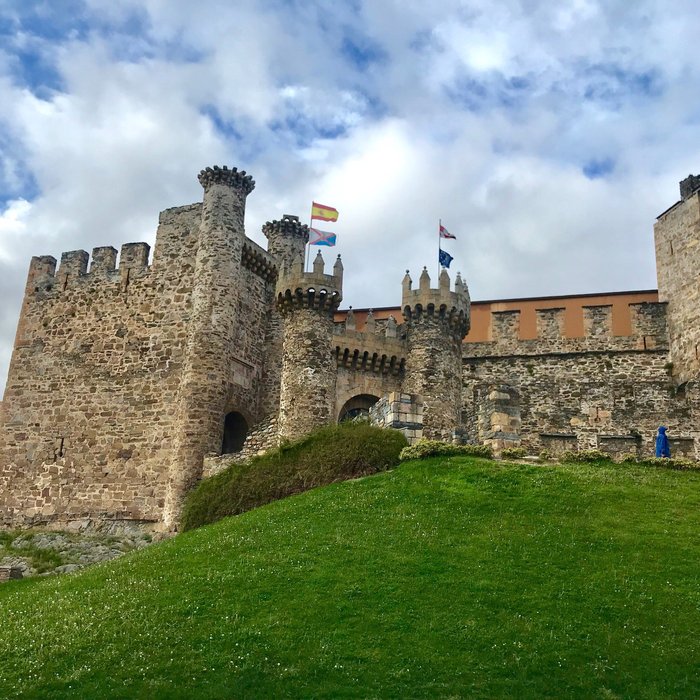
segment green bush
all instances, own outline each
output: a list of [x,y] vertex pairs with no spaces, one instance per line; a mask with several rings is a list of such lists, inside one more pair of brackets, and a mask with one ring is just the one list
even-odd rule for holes
[[620,456],[619,462],[624,464],[637,463],[638,459],[635,453],[627,453]]
[[553,457],[552,453],[548,450],[544,449],[539,452],[538,457],[539,461],[543,462],[550,461],[554,458]]
[[561,462],[576,463],[605,462],[611,461],[610,455],[599,450],[590,450],[570,451],[568,450],[561,453],[560,458]]
[[421,459],[438,456],[472,456],[488,458],[492,458],[493,455],[490,447],[483,445],[460,445],[434,440],[421,439],[415,445],[406,447],[401,450],[400,459],[402,461]]
[[502,458],[507,459],[521,459],[527,456],[528,452],[527,452],[526,448],[520,447],[512,447],[510,448],[506,448],[502,450]]
[[670,458],[650,457],[638,461],[639,464],[646,466],[653,466],[678,470],[700,470],[700,463],[694,460],[680,457],[678,458]]
[[346,422],[321,429],[296,442],[283,445],[276,449],[243,463],[233,464],[223,471],[203,481],[188,495],[183,509],[182,530],[189,530],[219,520],[224,517],[239,514],[270,502],[323,485],[376,473],[394,466],[399,460],[399,452],[407,444],[402,432],[374,427],[364,423]]

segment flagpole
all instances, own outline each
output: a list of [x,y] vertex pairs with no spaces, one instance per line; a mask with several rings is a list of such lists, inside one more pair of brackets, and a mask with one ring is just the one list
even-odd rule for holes
[[441,222],[441,218],[439,218],[438,237],[438,259],[437,272],[438,280],[439,282],[440,272],[440,240]]
[[[309,267],[310,249],[310,243],[311,242],[307,241],[306,250],[306,265],[304,271],[308,271]],[[309,228],[313,227],[312,226],[313,216],[313,201],[311,207],[309,223]]]

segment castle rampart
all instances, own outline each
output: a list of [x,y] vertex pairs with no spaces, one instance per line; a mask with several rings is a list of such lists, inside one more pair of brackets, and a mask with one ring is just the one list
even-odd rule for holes
[[31,259],[5,395],[0,403],[0,523],[12,526],[117,521],[175,529],[185,494],[201,476],[216,472],[235,455],[245,457],[321,426],[371,410],[377,422],[404,430],[411,441],[424,437],[487,443],[497,449],[521,443],[531,451],[594,448],[616,453],[651,454],[657,425],[668,425],[676,453],[700,456],[700,326],[696,251],[700,246],[700,178],[690,178],[681,184],[682,200],[661,215],[656,227],[660,301],[654,291],[478,303],[476,331],[469,334],[473,309],[466,286],[458,274],[452,291],[446,269],[433,289],[426,269],[415,290],[408,274],[403,281],[401,307],[339,314],[344,271],[339,257],[329,275],[319,253],[308,272],[303,265],[309,229],[291,214],[263,225],[268,251],[245,236],[244,205],[255,183],[242,171],[218,167],[202,170],[203,202],[161,211],[152,261],[146,242],[74,251]]

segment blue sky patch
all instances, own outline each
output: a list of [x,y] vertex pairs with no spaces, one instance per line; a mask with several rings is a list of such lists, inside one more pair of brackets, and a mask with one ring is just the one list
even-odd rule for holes
[[615,160],[610,157],[599,159],[592,159],[583,165],[582,171],[587,178],[592,180],[602,178],[614,171],[615,165]]
[[341,50],[342,55],[359,71],[364,72],[374,64],[387,62],[387,55],[380,45],[367,37],[366,38],[353,32],[353,36],[346,35],[342,41]]
[[495,72],[484,78],[476,78],[470,75],[466,75],[456,81],[445,89],[448,98],[454,103],[472,112],[478,113],[496,108],[517,109],[521,107],[528,97],[531,82],[526,76],[514,76],[506,78],[503,74]]

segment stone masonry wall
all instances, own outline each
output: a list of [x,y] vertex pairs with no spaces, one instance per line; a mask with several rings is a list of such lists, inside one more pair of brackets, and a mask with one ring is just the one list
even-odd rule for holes
[[299,437],[332,421],[334,417],[336,382],[336,361],[331,349],[333,321],[330,315],[311,308],[299,308],[285,315],[285,327],[281,381],[282,385],[279,412],[279,427],[280,437],[288,439]]
[[112,248],[95,248],[88,272],[88,254],[81,251],[64,254],[56,274],[53,258],[33,258],[3,403],[2,450],[0,457],[0,522],[19,524],[66,521],[85,517],[159,521],[163,508],[170,449],[175,436],[175,414],[189,316],[194,260],[201,205],[191,205],[161,212],[153,263],[149,268],[147,244],[123,245],[119,267],[115,266],[117,252]]
[[659,217],[655,225],[655,243],[659,299],[668,302],[668,327],[670,347],[670,357],[676,382],[681,383],[698,376],[700,367],[700,195],[691,188],[684,192],[684,199]]
[[696,420],[698,416],[697,389],[692,384],[679,391],[671,380],[665,321],[666,304],[660,303],[630,304],[633,333],[628,336],[612,336],[609,306],[584,308],[585,337],[565,338],[562,331],[563,313],[555,308],[538,312],[538,339],[522,340],[518,336],[519,312],[496,312],[493,318],[493,338],[491,342],[465,344],[463,408],[463,421],[471,438],[479,439],[479,413],[496,384],[509,384],[519,392],[520,436],[523,444],[535,453],[541,449],[602,449],[618,453],[626,447],[648,455],[653,453],[653,442],[658,425],[667,425],[673,437],[695,438],[695,451],[699,448]]
[[621,353],[598,353],[544,356],[464,358],[464,416],[467,432],[478,440],[479,430],[478,421],[479,407],[485,403],[495,384],[505,381],[519,389],[520,435],[522,444],[535,454],[556,444],[555,449],[597,449],[605,446],[605,436],[631,436],[630,451],[637,450],[637,442],[642,454],[653,455],[656,431],[659,425],[668,425],[670,436],[695,438],[696,451],[700,434],[697,430],[698,407],[695,391],[675,392],[666,368],[667,356],[664,351],[630,352]]

